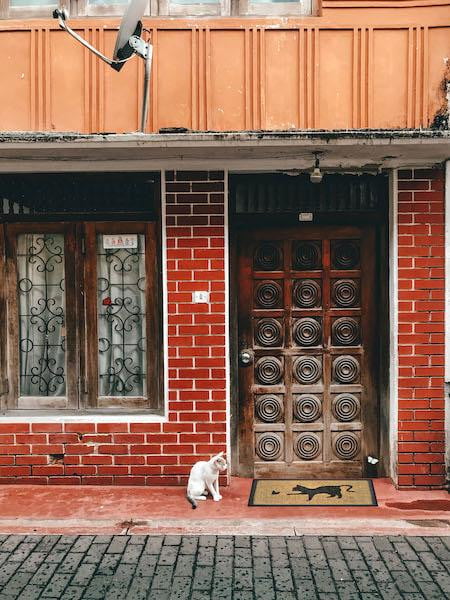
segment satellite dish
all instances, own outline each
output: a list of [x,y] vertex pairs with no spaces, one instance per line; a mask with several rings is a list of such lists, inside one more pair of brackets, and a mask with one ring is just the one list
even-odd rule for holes
[[87,48],[116,71],[120,71],[124,64],[136,54],[145,60],[144,69],[144,79],[143,96],[140,131],[144,133],[148,110],[148,94],[153,50],[152,45],[141,38],[142,26],[141,20],[149,0],[131,0],[123,16],[116,40],[113,56],[113,59],[109,59],[69,27],[66,21],[69,17],[68,12],[64,9],[57,9],[53,11],[53,17],[57,19],[60,27],[80,43]]

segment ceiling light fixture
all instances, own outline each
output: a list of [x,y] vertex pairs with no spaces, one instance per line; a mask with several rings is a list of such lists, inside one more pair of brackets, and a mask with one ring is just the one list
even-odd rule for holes
[[320,169],[320,158],[319,158],[322,153],[323,152],[314,152],[315,159],[314,164],[314,168],[310,175],[310,179],[311,183],[316,184],[322,183],[321,182],[323,178],[323,175]]

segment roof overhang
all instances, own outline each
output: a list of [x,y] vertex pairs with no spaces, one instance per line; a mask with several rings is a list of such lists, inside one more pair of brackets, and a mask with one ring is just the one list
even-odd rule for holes
[[314,152],[322,152],[321,165],[324,169],[369,172],[385,169],[439,165],[450,158],[450,130],[402,130],[310,130],[215,132],[168,131],[156,134],[98,134],[19,132],[0,133],[0,172],[109,171],[117,170],[144,171],[167,169],[227,169],[233,171],[311,169]]

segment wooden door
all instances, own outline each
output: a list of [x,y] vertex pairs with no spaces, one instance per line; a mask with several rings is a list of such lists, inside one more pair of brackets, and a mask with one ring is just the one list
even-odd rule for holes
[[239,471],[241,475],[268,476],[359,477],[363,475],[365,457],[371,454],[377,456],[378,432],[378,399],[376,385],[376,330],[375,233],[372,227],[350,227],[310,226],[293,230],[279,229],[243,233],[240,237],[238,254],[239,296],[239,416],[238,435]]

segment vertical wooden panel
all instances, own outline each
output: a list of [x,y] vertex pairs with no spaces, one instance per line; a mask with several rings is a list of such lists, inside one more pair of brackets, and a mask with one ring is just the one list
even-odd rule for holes
[[373,51],[374,49],[372,98],[373,104],[373,120],[370,124],[371,127],[380,128],[402,128],[407,126],[408,59],[408,29],[398,30],[373,30]]
[[211,113],[209,123],[212,129],[219,130],[246,129],[246,112],[245,101],[246,97],[245,64],[245,31],[218,31],[210,32],[210,109]]
[[193,34],[191,31],[163,31],[158,31],[158,70],[155,74],[158,93],[156,101],[158,127],[192,127],[192,43],[191,38]]
[[84,131],[84,91],[85,81],[84,58],[84,49],[62,31],[51,31],[49,35],[50,60],[49,65],[50,105],[50,128],[57,131]]
[[0,53],[2,57],[1,80],[0,85],[1,91],[0,114],[0,130],[29,130],[31,126],[31,86],[32,66],[30,62],[31,49],[30,44],[30,31],[21,31],[19,32],[2,32],[0,36]]
[[[137,70],[143,68],[142,60],[136,57],[126,63],[120,72],[116,72],[108,66],[103,64],[101,67],[104,73],[104,94],[105,118],[104,122],[105,130],[109,132],[128,132],[135,131],[139,128],[140,116],[137,109],[138,103],[138,96],[143,91],[137,87]],[[105,51],[107,56],[112,56],[117,31],[109,30],[105,34]]]
[[449,58],[450,60],[450,37],[448,28],[430,28],[429,33],[428,73],[428,118],[431,123],[435,117],[444,107],[445,100],[444,81],[444,77],[449,77],[450,67]]
[[353,61],[353,34],[351,30],[341,32],[340,36],[336,36],[334,31],[327,30],[320,32],[319,47],[319,78],[318,119],[321,128],[338,129],[343,129],[352,127],[353,92],[352,87]]
[[299,100],[299,63],[298,44],[299,34],[297,30],[265,30],[265,60],[266,66],[265,75],[266,97],[266,128],[271,129],[284,129],[297,128],[299,124],[298,104]]

